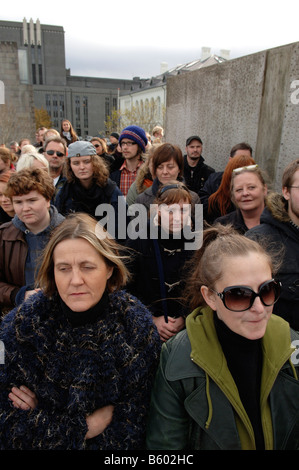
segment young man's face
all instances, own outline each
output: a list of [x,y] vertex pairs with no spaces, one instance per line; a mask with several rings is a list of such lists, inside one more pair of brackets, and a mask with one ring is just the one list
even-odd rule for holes
[[12,196],[13,207],[17,216],[26,226],[32,232],[36,233],[39,227],[43,226],[47,221],[49,217],[49,213],[50,201],[45,199],[46,198],[34,189],[27,194],[15,196]]
[[123,139],[121,142],[122,156],[126,159],[130,159],[135,158],[138,154],[138,145],[134,141],[127,139]]

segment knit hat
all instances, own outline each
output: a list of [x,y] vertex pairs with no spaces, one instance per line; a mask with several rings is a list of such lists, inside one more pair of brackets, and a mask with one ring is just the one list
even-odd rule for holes
[[77,157],[84,156],[96,155],[96,150],[95,148],[90,142],[86,141],[77,141],[69,145],[68,150],[68,158],[74,157],[77,156]]
[[113,132],[109,135],[117,139],[118,141],[119,137],[119,134],[115,132]]
[[127,127],[122,131],[120,136],[119,139],[119,143],[121,143],[122,139],[126,138],[133,141],[139,145],[143,152],[145,152],[145,148],[148,142],[148,140],[146,136],[145,131],[140,127],[132,125]]

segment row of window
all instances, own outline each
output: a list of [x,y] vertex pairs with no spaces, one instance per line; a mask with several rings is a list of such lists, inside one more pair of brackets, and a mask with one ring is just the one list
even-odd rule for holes
[[[46,94],[46,110],[50,117],[52,122],[53,127],[60,128],[61,121],[65,118],[65,96],[56,94]],[[74,127],[78,135],[82,135],[81,132],[81,114],[83,118],[83,127],[85,131],[85,134],[88,134],[88,97],[86,96],[75,95],[74,100],[75,118]]]

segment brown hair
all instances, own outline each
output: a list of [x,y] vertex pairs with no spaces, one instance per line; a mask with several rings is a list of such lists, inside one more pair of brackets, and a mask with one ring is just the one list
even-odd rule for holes
[[157,168],[163,163],[170,161],[172,157],[179,167],[179,177],[183,177],[184,162],[182,153],[181,149],[177,146],[169,143],[165,143],[158,146],[155,150],[152,158],[153,174],[155,177]]
[[217,191],[210,196],[208,200],[208,213],[212,213],[214,210],[218,209],[221,215],[225,215],[231,203],[231,185],[232,173],[234,169],[248,165],[252,165],[256,163],[253,158],[246,155],[240,155],[234,157],[228,162],[224,171],[221,183]]
[[161,186],[158,191],[155,199],[153,204],[166,204],[166,205],[179,203],[182,200],[186,201],[187,200],[190,205],[192,201],[192,197],[186,185],[176,180]]
[[189,263],[191,273],[187,283],[187,289],[186,293],[190,307],[192,310],[200,305],[205,304],[201,291],[201,286],[206,286],[211,289],[215,288],[215,283],[225,275],[222,270],[222,261],[227,258],[233,258],[239,256],[244,256],[253,252],[264,256],[268,263],[273,275],[277,274],[280,264],[280,259],[281,253],[274,256],[264,249],[261,244],[244,236],[235,231],[231,225],[226,225],[216,224],[203,232],[203,242],[201,248],[197,250]]
[[45,139],[45,141],[43,147],[43,151],[46,152],[47,147],[50,142],[53,142],[64,145],[63,146],[65,155],[67,155],[67,147],[66,140],[62,137],[58,134],[57,136],[51,136]]
[[105,140],[97,137],[94,137],[90,140],[91,144],[94,140],[95,141],[99,142],[102,147],[103,151],[103,153],[107,153],[108,149],[107,151],[107,145]]
[[293,181],[293,177],[296,171],[299,170],[299,159],[297,159],[288,164],[283,173],[282,180],[282,187],[287,187],[288,189],[291,185],[292,186]]
[[232,147],[231,151],[230,152],[230,157],[233,158],[235,154],[238,150],[249,150],[252,157],[252,147],[248,144],[244,142],[241,143],[239,143]]
[[62,138],[64,138],[63,131],[64,133],[63,124],[64,122],[68,122],[70,126],[70,132],[69,130],[71,137],[71,141],[72,143],[78,140],[78,137],[71,123],[68,119],[63,119],[61,122],[61,129],[60,134]]
[[10,162],[11,164],[12,160],[12,154],[10,150],[6,148],[2,147],[0,147],[0,157],[4,163]]
[[22,195],[27,194],[32,191],[38,191],[48,202],[53,197],[55,190],[53,180],[50,176],[49,173],[42,169],[38,168],[34,169],[24,169],[17,172],[12,173],[8,182],[7,187],[5,193],[6,196],[12,199],[13,196],[18,196]]
[[50,239],[43,252],[41,265],[37,277],[37,286],[41,288],[46,296],[50,297],[54,295],[57,291],[54,274],[54,251],[57,245],[64,240],[77,239],[84,239],[90,243],[104,260],[109,267],[113,267],[113,271],[112,275],[107,282],[107,288],[108,292],[112,292],[124,286],[129,278],[129,273],[119,254],[121,248],[115,240],[109,237],[100,224],[92,217],[84,213],[76,213],[70,215],[58,226],[52,232]]
[[[97,155],[92,155],[90,156],[93,168],[93,179],[100,187],[104,187],[107,183],[109,175],[109,171],[104,161]],[[75,176],[71,167],[71,158],[68,158],[66,162],[66,175],[68,182],[74,182],[78,179]]]

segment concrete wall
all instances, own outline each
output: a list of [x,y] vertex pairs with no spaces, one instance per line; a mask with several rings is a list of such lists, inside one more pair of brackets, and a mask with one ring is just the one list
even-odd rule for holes
[[32,86],[20,83],[18,61],[18,53],[17,44],[13,42],[10,43],[0,42],[0,79],[4,86],[4,102],[0,104],[0,144],[4,143],[8,145],[10,141],[14,140],[18,141],[23,138],[34,139],[35,126],[34,115],[34,107]]
[[299,157],[299,95],[296,91],[299,87],[299,42],[250,55],[168,79],[167,83],[166,140],[175,143],[185,150],[186,137],[196,134],[203,139],[203,155],[207,163],[219,171],[225,167],[231,147],[240,142],[247,142],[254,148],[254,158],[268,174],[273,184],[273,189],[279,190],[283,170],[289,162]]

